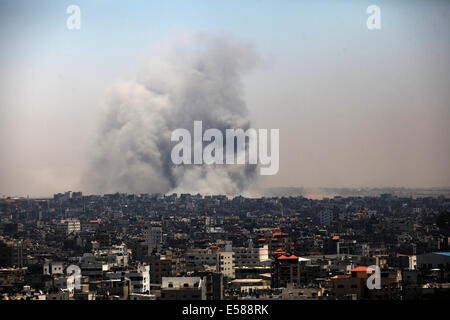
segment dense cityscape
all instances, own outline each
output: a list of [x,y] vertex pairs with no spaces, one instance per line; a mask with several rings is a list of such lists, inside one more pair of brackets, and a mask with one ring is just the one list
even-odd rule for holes
[[[394,300],[431,299],[448,295],[450,288],[450,199],[447,195],[410,197],[387,194],[372,196],[337,196],[316,200],[300,196],[254,198],[179,194],[123,194],[87,195],[71,191],[57,194],[51,199],[5,198],[0,200],[0,295],[2,300],[250,300],[260,299],[327,300]],[[380,272],[380,285],[372,289],[366,284],[378,268]]]

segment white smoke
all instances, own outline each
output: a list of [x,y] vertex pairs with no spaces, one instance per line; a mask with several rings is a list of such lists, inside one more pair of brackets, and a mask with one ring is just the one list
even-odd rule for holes
[[178,128],[186,128],[192,132],[194,120],[202,120],[204,130],[214,127],[223,131],[228,128],[250,128],[250,122],[247,108],[243,97],[242,74],[250,70],[259,59],[251,44],[223,36],[215,37],[203,35],[187,37],[152,54],[134,80],[119,83],[111,90],[102,121],[100,132],[93,156],[92,164],[86,176],[86,184],[92,191],[100,193],[115,192],[148,193],[164,192],[215,194],[245,194],[253,184],[256,177],[256,167],[247,165],[193,165],[173,166],[170,155],[173,144],[170,140],[171,132]]

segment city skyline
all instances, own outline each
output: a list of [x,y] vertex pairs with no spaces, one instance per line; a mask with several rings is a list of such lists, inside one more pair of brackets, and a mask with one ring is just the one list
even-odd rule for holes
[[221,300],[248,306],[276,301],[286,306],[286,299],[300,303],[312,300],[325,305],[341,300],[407,301],[448,299],[450,287],[450,227],[449,197],[426,195],[414,198],[388,193],[375,195],[338,197],[316,200],[303,197],[229,198],[225,196],[124,194],[86,195],[80,192],[64,192],[47,199],[0,199],[0,300],[152,300],[157,308],[162,300],[188,300],[196,308],[201,300],[209,300],[212,307]]

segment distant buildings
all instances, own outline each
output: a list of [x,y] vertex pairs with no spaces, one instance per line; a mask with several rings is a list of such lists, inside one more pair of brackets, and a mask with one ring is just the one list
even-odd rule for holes
[[253,247],[253,242],[247,247],[233,247],[232,251],[234,252],[234,263],[236,268],[247,266],[255,267],[256,266],[262,266],[265,261],[266,263],[269,259],[268,246],[267,244],[260,247]]
[[300,276],[301,270],[299,262],[299,257],[292,255],[285,255],[283,254],[275,259],[272,264],[272,286],[275,288],[285,287],[289,284],[298,285],[300,282]]
[[[256,198],[190,195],[138,195],[128,194],[84,195],[79,192],[57,194],[53,199],[0,199],[0,297],[4,299],[99,300],[207,299],[406,299],[429,298],[450,289],[448,216],[450,198],[427,196],[420,198],[387,195],[371,197],[365,196],[334,197],[315,200],[302,197]],[[367,280],[373,274],[362,267],[374,265],[380,268],[381,288],[367,288]],[[69,266],[80,268],[79,287],[72,289],[67,272]]]
[[221,273],[225,276],[231,279],[235,278],[235,269],[234,256],[234,252],[230,251],[229,252],[225,251],[222,251],[217,253],[217,271]]
[[200,277],[162,277],[161,294],[161,300],[206,300],[206,282]]

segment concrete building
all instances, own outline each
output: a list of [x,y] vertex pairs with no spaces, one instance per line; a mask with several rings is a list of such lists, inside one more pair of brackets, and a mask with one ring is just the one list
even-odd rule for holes
[[428,253],[417,255],[416,260],[417,268],[420,270],[426,270],[437,269],[446,270],[446,271],[450,270],[450,252],[431,252],[433,253]]
[[139,265],[136,271],[132,272],[126,272],[125,277],[129,278],[133,287],[133,293],[150,293],[150,266],[146,265]]
[[218,252],[217,255],[217,271],[221,273],[232,280],[235,276],[235,275],[234,252],[227,252],[223,251],[225,252]]
[[205,281],[200,277],[162,277],[161,294],[161,300],[206,300],[206,294]]
[[159,248],[162,242],[162,228],[153,226],[149,227],[144,230],[144,236],[145,240],[148,245],[150,251],[151,251],[156,248]]
[[299,261],[299,257],[292,255],[288,256],[284,255],[281,255],[273,261],[272,266],[272,275],[273,273],[272,282],[272,288],[278,288],[285,287],[289,284],[297,285],[300,283],[301,275],[301,269]]
[[337,275],[331,278],[330,285],[331,292],[339,298],[347,297],[350,299],[381,299],[389,297],[392,298],[398,294],[399,290],[400,276],[396,273],[382,272],[380,275],[380,289],[370,289],[367,285],[368,278],[376,271],[365,266],[361,266],[351,270],[351,274],[341,275]]
[[169,259],[164,258],[160,256],[153,256],[149,258],[150,266],[150,277],[152,286],[157,287],[161,285],[163,276],[164,277],[170,277],[172,273],[172,261]]
[[57,225],[57,229],[60,233],[71,234],[76,234],[81,232],[81,225],[79,220],[77,219],[63,219],[65,220],[60,220],[58,224]]
[[268,251],[268,245],[266,244],[261,247],[257,248],[253,247],[252,245],[248,247],[235,247],[231,250],[234,252],[234,261],[235,267],[242,267],[246,266],[250,267],[261,266],[263,262],[269,260]]
[[132,292],[138,294],[146,294],[150,293],[150,266],[146,265],[138,265],[136,270],[130,270],[125,272],[121,271],[122,272],[111,272],[104,274],[108,279],[115,280],[119,280],[125,278],[130,279],[132,287]]
[[329,226],[333,220],[334,217],[333,212],[333,211],[329,209],[325,209],[325,210],[320,211],[318,215],[319,217],[320,224],[323,225]]

